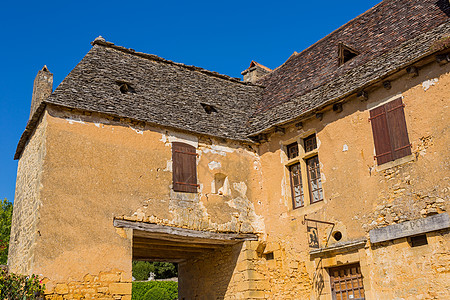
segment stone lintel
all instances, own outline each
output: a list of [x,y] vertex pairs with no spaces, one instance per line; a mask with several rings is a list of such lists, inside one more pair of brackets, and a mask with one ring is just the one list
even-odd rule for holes
[[397,239],[443,229],[450,228],[450,216],[446,213],[439,214],[415,220],[405,222],[371,230],[369,231],[371,243],[377,243]]
[[170,226],[155,224],[115,219],[114,224],[115,227],[124,228],[129,228],[146,233],[148,237],[159,238],[167,240],[173,239],[178,241],[181,239],[188,239],[193,242],[196,240],[206,242],[214,243],[233,244],[244,241],[257,241],[259,237],[255,234],[247,233],[225,233],[195,230]]

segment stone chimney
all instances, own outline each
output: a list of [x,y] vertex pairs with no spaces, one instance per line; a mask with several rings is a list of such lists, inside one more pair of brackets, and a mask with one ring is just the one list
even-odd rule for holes
[[243,78],[244,82],[247,82],[256,83],[256,81],[265,75],[271,72],[272,70],[254,61],[252,61],[249,68],[240,73],[244,76]]
[[43,100],[44,100],[51,95],[52,91],[53,83],[53,74],[48,70],[47,66],[43,66],[42,70],[39,70],[35,79],[34,82],[32,98],[30,113],[30,119]]

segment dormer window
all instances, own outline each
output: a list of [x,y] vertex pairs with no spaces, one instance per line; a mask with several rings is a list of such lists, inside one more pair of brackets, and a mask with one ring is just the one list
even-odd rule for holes
[[355,50],[354,50],[347,46],[343,44],[339,44],[339,65],[341,65],[345,64],[345,63],[360,54],[359,53],[359,52]]
[[117,86],[118,84],[119,90],[122,94],[132,93],[135,93],[135,90],[129,82],[126,82],[121,80],[117,80],[116,82]]
[[120,85],[120,91],[124,94],[128,92],[129,88],[129,86],[125,83],[124,83]]
[[217,113],[217,111],[215,107],[209,104],[204,103],[200,103],[204,109],[207,114],[210,114],[214,112],[215,113]]

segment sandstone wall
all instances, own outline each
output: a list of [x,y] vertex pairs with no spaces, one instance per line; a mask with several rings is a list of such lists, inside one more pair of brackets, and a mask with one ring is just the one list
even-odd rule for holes
[[40,233],[37,225],[40,219],[40,208],[42,204],[40,192],[42,188],[43,165],[46,154],[46,141],[47,115],[43,115],[34,133],[22,154],[18,167],[14,205],[9,249],[8,264],[10,272],[26,274],[31,274],[34,266],[36,243]]
[[[342,112],[324,109],[322,118],[311,118],[287,127],[284,134],[274,134],[259,147],[161,128],[130,120],[50,106],[25,150],[19,163],[10,263],[11,271],[43,274],[50,299],[82,298],[129,299],[131,295],[131,263],[133,255],[133,231],[113,227],[113,219],[152,223],[189,229],[227,233],[257,233],[260,240],[222,248],[180,264],[180,295],[186,299],[331,299],[329,268],[359,262],[367,299],[416,299],[446,299],[450,271],[448,230],[427,233],[428,245],[411,248],[408,237],[371,245],[368,232],[373,229],[447,212],[449,208],[448,195],[448,93],[450,85],[450,64],[442,66],[433,63],[420,69],[417,77],[392,77],[390,90],[379,86],[368,88],[369,100],[361,101],[352,96],[344,101]],[[369,109],[399,96],[403,97],[412,155],[381,166],[376,166]],[[316,132],[324,200],[313,204],[307,200],[303,208],[293,209],[285,146],[306,137]],[[172,142],[182,142],[195,146],[197,154],[198,193],[181,193],[172,191]],[[308,244],[307,225],[316,225],[321,249],[311,252]],[[335,223],[331,225],[305,221],[305,217]],[[330,235],[338,230],[343,238],[337,241]]]
[[[287,266],[305,261],[309,281],[312,285],[311,298],[329,299],[330,288],[328,268],[342,264],[360,262],[364,278],[364,285],[369,299],[413,298],[418,290],[424,299],[435,296],[439,299],[446,299],[442,291],[448,289],[449,272],[443,266],[449,264],[448,249],[448,234],[431,233],[427,235],[429,244],[418,250],[409,246],[407,239],[394,240],[393,245],[381,246],[368,244],[361,246],[362,250],[352,250],[319,258],[309,255],[306,225],[317,225],[313,222],[303,222],[304,217],[336,223],[334,227],[326,224],[317,224],[321,247],[329,247],[364,240],[372,229],[449,211],[448,164],[450,154],[448,150],[448,92],[450,88],[450,65],[439,66],[435,62],[420,69],[418,77],[403,76],[391,79],[391,90],[379,86],[368,89],[370,99],[363,101],[351,97],[344,102],[342,112],[333,111],[330,107],[322,111],[323,120],[313,117],[302,122],[302,126],[292,124],[283,134],[273,134],[269,136],[269,142],[262,144],[260,150],[263,184],[263,203],[256,211],[264,216],[267,242],[279,245],[280,249],[287,249],[293,256],[286,255],[283,264]],[[412,155],[381,166],[376,166],[373,138],[369,116],[369,109],[402,95],[405,106],[405,114],[409,138],[412,145]],[[324,201],[312,204],[307,201],[304,207],[293,210],[285,146],[316,132]],[[289,280],[280,282],[280,268],[267,268],[266,275],[273,279],[272,292],[284,289],[289,290]],[[329,234],[339,230],[343,236],[339,242],[333,239]],[[305,280],[297,280],[295,290],[301,290]],[[408,283],[403,280],[405,273],[408,277]],[[323,271],[322,280],[316,276]],[[413,288],[414,283],[422,288]],[[306,292],[302,298],[309,298]]]
[[[47,146],[42,168],[40,220],[37,229],[39,233],[35,249],[34,263],[29,272],[44,275],[48,292],[53,297],[80,295],[93,299],[112,296],[116,299],[127,299],[131,292],[116,294],[100,274],[120,273],[120,281],[114,281],[124,286],[131,283],[132,231],[113,227],[113,219],[121,219],[216,232],[264,233],[263,218],[255,213],[260,191],[261,177],[258,157],[251,147],[222,140],[216,140],[157,128],[143,123],[49,106],[47,117],[48,123],[45,137],[41,137]],[[199,188],[198,193],[181,193],[172,191],[172,153],[171,144],[175,141],[187,143],[195,146],[198,154],[197,165]],[[86,276],[93,276],[94,282],[86,280]],[[218,177],[222,180],[220,193]]]

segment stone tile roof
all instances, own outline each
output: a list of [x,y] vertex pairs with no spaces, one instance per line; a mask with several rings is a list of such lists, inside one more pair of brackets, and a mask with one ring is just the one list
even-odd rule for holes
[[[263,77],[256,85],[242,82],[238,79],[199,68],[169,61],[154,55],[137,52],[99,39],[94,40],[92,49],[36,111],[30,120],[18,144],[15,159],[19,157],[37,123],[46,103],[119,116],[192,132],[250,142],[249,137],[275,126],[303,117],[322,107],[351,94],[431,54],[430,46],[439,39],[450,34],[450,5],[448,0],[386,0],[343,26],[302,52],[293,54],[284,64]],[[338,66],[338,48],[340,43],[358,51],[359,55],[342,65]],[[128,91],[122,94],[120,87],[127,83]]]
[[[262,88],[258,86],[242,82],[238,79],[205,70],[201,68],[172,62],[153,55],[141,53],[112,44],[100,38],[93,42],[93,47],[77,66],[69,74],[45,102],[72,108],[97,112],[144,121],[155,124],[226,138],[241,140],[247,140],[245,125],[251,112],[255,110]],[[120,88],[126,82],[129,92],[122,93]],[[206,113],[205,106],[214,108]]]
[[[256,133],[272,125],[294,118],[352,90],[356,89],[375,77],[379,77],[392,71],[394,66],[398,68],[400,62],[409,61],[427,49],[421,43],[431,41],[441,35],[435,31],[433,36],[421,35],[444,23],[449,23],[450,7],[448,0],[386,0],[349,22],[300,53],[292,55],[284,64],[262,78],[258,83],[265,86],[262,98],[252,119],[253,124],[251,131]],[[358,56],[339,66],[338,48],[341,43],[359,52]],[[408,51],[402,50],[403,45],[409,47]],[[413,43],[418,43],[418,50]]]

